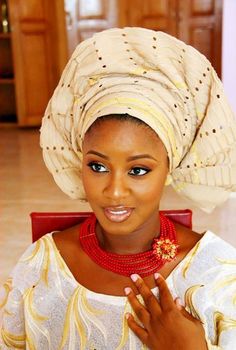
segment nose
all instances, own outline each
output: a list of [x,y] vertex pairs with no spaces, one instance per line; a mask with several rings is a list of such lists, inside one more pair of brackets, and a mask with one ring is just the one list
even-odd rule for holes
[[120,200],[124,199],[129,195],[130,191],[129,187],[124,175],[120,174],[111,174],[111,175],[108,180],[104,189],[104,194],[107,198],[115,200]]

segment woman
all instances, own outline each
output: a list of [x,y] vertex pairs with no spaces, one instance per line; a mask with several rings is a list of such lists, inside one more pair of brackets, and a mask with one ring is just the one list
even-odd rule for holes
[[193,48],[166,34],[139,28],[109,29],[78,45],[46,110],[41,131],[41,144],[45,161],[55,180],[62,190],[74,199],[87,199],[95,213],[82,224],[62,232],[49,233],[27,249],[2,290],[2,348],[57,349],[199,349],[233,349],[236,343],[235,270],[236,250],[209,230],[202,235],[174,223],[159,214],[159,203],[165,183],[171,183],[182,194],[204,210],[211,211],[218,204],[222,203],[236,187],[236,123],[225,99],[221,84],[209,62]]

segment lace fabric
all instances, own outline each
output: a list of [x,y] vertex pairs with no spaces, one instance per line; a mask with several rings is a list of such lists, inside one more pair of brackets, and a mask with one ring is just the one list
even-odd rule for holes
[[[1,328],[0,349],[33,349],[42,350],[53,349],[120,350],[140,350],[145,348],[133,333],[129,331],[124,314],[132,311],[126,297],[115,296],[96,293],[87,289],[76,281],[59,252],[50,233],[46,235],[29,247],[19,261],[9,278],[0,290],[0,303],[2,314],[0,318],[2,324]],[[172,272],[166,280],[174,298],[178,295],[186,306],[187,310],[203,322],[209,349],[233,350],[236,342],[236,309],[235,305],[236,285],[236,271],[235,267],[236,259],[236,249],[208,230],[198,243]],[[158,292],[156,288],[151,291],[158,297]]]

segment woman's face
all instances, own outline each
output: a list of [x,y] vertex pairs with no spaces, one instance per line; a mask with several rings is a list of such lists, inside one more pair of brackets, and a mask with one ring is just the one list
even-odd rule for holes
[[127,234],[141,229],[146,223],[157,219],[157,211],[168,171],[168,161],[166,149],[161,141],[151,129],[145,126],[128,121],[111,120],[108,119],[96,124],[86,133],[83,144],[83,161],[82,174],[83,182],[87,198],[101,226],[105,232],[112,234]]

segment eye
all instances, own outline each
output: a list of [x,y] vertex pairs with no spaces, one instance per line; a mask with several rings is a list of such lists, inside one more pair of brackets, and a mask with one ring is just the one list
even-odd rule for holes
[[132,168],[129,172],[129,175],[136,176],[143,176],[147,174],[149,171],[150,173],[150,169],[145,168],[141,167],[136,167]]
[[95,162],[90,162],[88,165],[88,167],[90,167],[92,171],[100,173],[107,172],[108,172],[107,168],[103,165],[99,163]]

